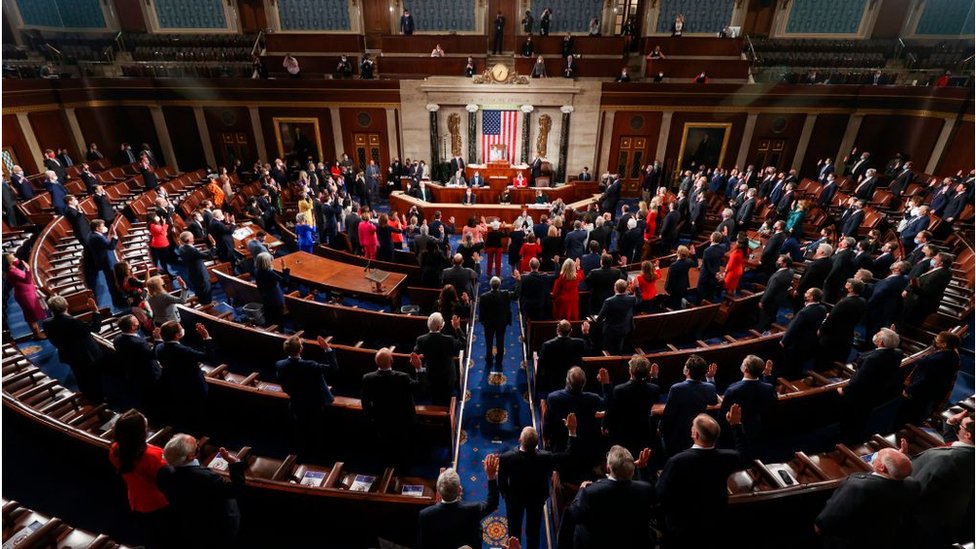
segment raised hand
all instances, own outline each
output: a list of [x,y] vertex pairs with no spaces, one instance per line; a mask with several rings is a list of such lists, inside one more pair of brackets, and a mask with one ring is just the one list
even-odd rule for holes
[[195,329],[202,339],[210,339],[209,333],[205,326],[201,323],[197,323],[195,326]]
[[485,472],[488,480],[496,480],[500,461],[498,454],[489,454],[485,459],[483,463]]
[[452,326],[455,330],[459,330],[461,325],[461,320],[459,316],[457,315],[453,315],[451,320],[451,324]]
[[161,339],[161,331],[159,327],[155,327],[152,332],[152,338],[157,341]]
[[409,361],[411,366],[417,370],[420,370],[423,366],[423,362],[424,355],[412,352]]
[[731,425],[741,425],[741,407],[737,404],[733,404],[730,408],[726,415],[726,421]]
[[606,368],[602,368],[598,371],[597,378],[601,384],[606,385],[610,383],[610,378],[608,370]]
[[650,370],[649,374],[650,378],[656,378],[659,376],[660,366],[656,363],[652,363],[650,366]]
[[225,447],[220,447],[218,451],[219,456],[230,464],[239,462],[239,458],[236,456],[228,452]]
[[706,377],[711,379],[715,377],[717,372],[718,367],[716,363],[711,363],[708,368],[707,370]]
[[563,422],[566,427],[569,434],[575,437],[578,424],[578,421],[575,413],[569,413],[563,421]]
[[771,376],[773,372],[773,361],[768,359],[765,363],[765,367],[763,372],[763,376]]
[[319,335],[316,339],[317,342],[322,349],[327,352],[331,350],[331,347],[327,339]]
[[97,312],[99,309],[97,302],[92,298],[89,298],[86,303],[87,307],[93,312]]
[[645,448],[640,451],[639,457],[635,461],[635,466],[638,468],[645,468],[649,462],[652,452],[651,448]]
[[590,325],[589,321],[584,321],[582,324],[581,329],[583,334],[585,335],[589,335],[591,325]]

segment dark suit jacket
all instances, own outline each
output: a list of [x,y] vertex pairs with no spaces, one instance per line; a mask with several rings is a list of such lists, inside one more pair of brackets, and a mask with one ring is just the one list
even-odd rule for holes
[[601,206],[601,210],[605,212],[615,212],[618,203],[620,199],[621,185],[620,181],[615,181],[609,185],[600,199]]
[[43,328],[49,342],[57,348],[60,360],[74,368],[81,367],[90,367],[96,365],[102,360],[104,353],[101,346],[92,338],[91,333],[98,333],[101,322],[101,315],[96,312],[91,317],[90,321],[86,323],[67,314],[57,314],[43,322]]
[[959,216],[967,204],[969,204],[969,200],[965,193],[957,193],[949,202],[945,208],[942,215],[943,219],[951,219],[954,221],[958,220]]
[[821,208],[825,208],[830,205],[837,191],[837,184],[835,182],[824,185],[817,199],[817,203]]
[[[687,546],[712,547],[711,542],[719,538],[725,532],[721,524],[728,501],[727,481],[730,474],[747,466],[743,457],[746,449],[742,428],[733,426],[732,431],[738,450],[688,448],[668,459],[658,480],[656,490],[664,514],[666,531],[687,542],[697,541],[700,545],[691,544]],[[708,528],[702,528],[700,520],[701,516],[708,516],[720,523]],[[690,421],[686,431],[690,432]]]
[[80,242],[83,247],[87,246],[91,231],[90,222],[84,213],[77,209],[73,208],[66,208],[64,214],[72,228],[75,238]]
[[116,215],[116,211],[109,198],[107,195],[94,195],[93,200],[96,206],[97,214],[98,218],[105,220],[107,224],[111,224]]
[[933,404],[939,404],[949,394],[960,366],[960,358],[958,353],[953,351],[938,351],[919,359],[916,363],[909,380],[904,390],[912,399]]
[[884,278],[875,284],[873,291],[868,302],[868,310],[866,323],[870,329],[877,327],[889,326],[896,318],[902,303],[901,293],[907,286],[909,277],[901,275]]
[[777,394],[773,385],[763,380],[748,380],[744,379],[730,384],[724,391],[720,417],[724,417],[733,404],[740,404],[742,412],[742,429],[747,437],[754,440],[762,435],[762,417],[771,410],[777,400]]
[[186,266],[188,275],[188,282],[195,291],[199,289],[210,289],[209,275],[204,261],[213,258],[212,251],[207,254],[202,253],[192,245],[182,245],[178,250],[179,255]]
[[864,200],[870,201],[877,183],[877,178],[871,178],[856,185],[853,193],[856,198]]
[[420,511],[418,541],[418,549],[454,549],[466,545],[477,548],[482,542],[482,531],[481,520],[498,508],[499,499],[498,480],[488,480],[488,498],[483,502],[468,502],[458,501],[450,503],[439,502]]
[[[936,311],[951,280],[951,272],[947,267],[942,268],[922,274],[916,280],[917,284],[913,283],[909,286],[907,298],[905,302],[906,309],[918,310],[927,313]],[[919,323],[924,319],[913,319]]]
[[339,368],[333,350],[324,354],[326,362],[322,363],[297,357],[290,357],[276,362],[276,369],[277,377],[283,389],[290,396],[290,406],[294,414],[301,414],[319,411],[333,402],[334,398],[326,381],[326,375],[337,372]]
[[173,400],[170,405],[175,406],[179,404],[179,400],[203,400],[209,391],[200,363],[213,360],[215,356],[215,344],[213,339],[204,340],[204,351],[199,351],[175,341],[159,343],[154,350],[162,369],[161,381]]
[[626,273],[614,267],[606,268],[601,268],[592,269],[585,279],[587,287],[590,291],[589,303],[591,315],[597,313],[605,300],[614,295],[614,285],[617,280],[626,279]]
[[159,185],[157,175],[151,170],[140,168],[140,174],[142,175],[144,183],[144,190],[150,190],[154,189]]
[[761,257],[761,266],[767,273],[771,273],[776,270],[776,260],[780,254],[780,250],[787,237],[786,232],[779,232],[772,235],[767,241]]
[[88,241],[88,250],[91,263],[89,268],[95,271],[112,267],[115,263],[115,256],[114,251],[117,245],[117,239],[109,239],[107,236],[100,233],[95,232],[90,234]]
[[[469,296],[473,296],[474,285],[476,278],[476,273],[471,269],[460,266],[453,266],[442,270],[441,284],[449,284],[453,285],[459,297],[463,293],[468,293]],[[445,319],[447,323],[451,319]]]
[[775,314],[778,309],[788,302],[789,293],[793,280],[793,271],[787,268],[778,270],[770,278],[764,291],[760,302],[764,310],[770,314]]
[[635,296],[626,294],[619,294],[606,299],[603,303],[597,318],[598,322],[602,323],[604,335],[608,335],[625,336],[631,332],[633,328],[633,313],[638,301]]
[[629,449],[634,455],[645,447],[649,447],[654,435],[651,429],[651,407],[658,402],[661,392],[660,387],[651,380],[641,381],[632,379],[613,388],[604,422],[604,426],[609,432],[612,441]]
[[858,296],[847,296],[838,301],[824,321],[820,328],[820,346],[826,348],[832,347],[849,349],[854,336],[854,329],[860,322],[867,310],[867,305],[864,299]]
[[698,414],[706,411],[707,406],[718,403],[718,397],[714,384],[693,380],[686,380],[675,384],[670,388],[664,413],[661,422],[661,429],[669,454],[673,455],[690,447],[692,443],[690,432],[692,421]]
[[893,254],[889,252],[883,253],[873,260],[873,263],[870,269],[876,279],[882,279],[886,277],[890,274],[890,267],[895,263],[895,258]]
[[855,271],[861,269],[866,269],[870,271],[874,265],[874,261],[869,252],[855,252],[853,260]]
[[834,492],[814,523],[821,528],[826,547],[834,548],[881,547],[895,547],[901,545],[914,520],[913,516],[921,489],[919,482],[910,477],[902,481],[893,480],[869,473],[855,473],[847,478]]
[[826,307],[819,303],[815,303],[804,307],[797,312],[784,333],[782,343],[784,348],[793,350],[795,355],[801,355],[805,353],[811,353],[816,349],[818,342],[817,332],[827,315]]
[[94,194],[95,190],[95,186],[99,184],[99,182],[93,174],[86,172],[80,172],[79,177],[85,185],[87,194]]
[[686,258],[680,259],[674,262],[669,266],[668,275],[665,285],[665,290],[671,297],[683,297],[687,291],[690,285],[689,278],[689,270],[697,265],[692,259]]
[[571,453],[574,437],[568,437],[568,450],[564,453],[554,453],[543,450],[523,451],[517,447],[504,453],[500,457],[500,462],[498,478],[499,490],[508,502],[516,502],[530,506],[540,506],[546,502],[549,496],[549,483],[553,470]]
[[601,479],[578,492],[568,511],[575,526],[573,544],[576,549],[617,548],[653,547],[650,526],[652,508],[657,498],[653,486],[648,482],[629,480],[616,480],[608,478]]
[[583,339],[571,337],[557,337],[545,342],[539,352],[539,358],[537,372],[537,391],[542,394],[547,394],[564,386],[566,373],[573,366],[580,366],[587,349],[586,343]]
[[824,281],[824,288],[828,298],[842,289],[847,279],[851,277],[855,273],[855,269],[853,261],[854,253],[851,249],[846,249],[836,252],[831,258],[831,267]]
[[54,171],[57,176],[59,181],[67,181],[66,168],[63,163],[58,160],[47,158],[43,162],[46,170]]
[[170,508],[180,539],[192,539],[196,547],[232,546],[240,525],[240,514],[236,498],[241,496],[245,483],[246,460],[229,465],[230,482],[205,466],[164,467],[158,471],[157,480],[160,489],[170,503]]
[[44,186],[50,195],[52,206],[57,213],[62,214],[66,206],[65,200],[68,193],[66,188],[61,181],[64,181],[60,179],[56,181],[45,181]]
[[974,483],[974,450],[973,446],[965,447],[957,446],[932,448],[921,453],[912,460],[912,478],[918,481],[922,488],[917,509],[919,524],[930,520],[933,526],[956,525],[965,529],[973,514],[974,499],[972,487]]
[[232,258],[234,247],[233,233],[235,229],[233,225],[213,218],[208,225],[208,234],[213,238],[216,243],[217,256],[226,261]]
[[123,374],[132,387],[136,389],[141,395],[152,389],[161,376],[161,370],[155,355],[153,345],[144,338],[136,334],[123,334],[114,337],[113,344],[115,351],[114,360],[116,369]]
[[740,229],[751,222],[754,208],[755,208],[756,202],[754,198],[749,198],[740,206],[734,217],[737,225]]
[[833,257],[824,257],[815,260],[808,264],[806,269],[800,279],[797,289],[797,295],[800,299],[807,289],[815,287],[819,288],[823,287],[827,278],[833,267]]
[[519,293],[522,310],[531,318],[537,318],[545,316],[546,304],[550,296],[552,282],[555,277],[537,272],[531,272],[522,276],[519,288]]
[[609,242],[611,231],[609,225],[604,224],[603,226],[593,229],[589,234],[588,240],[591,241],[595,240],[600,243],[601,249],[609,249]]
[[18,193],[21,200],[28,200],[34,196],[34,191],[30,182],[26,177],[13,174],[11,177],[11,181]]
[[900,234],[900,238],[905,242],[912,243],[916,235],[917,235],[922,231],[927,229],[930,223],[930,220],[928,216],[917,216],[908,222]]
[[680,217],[680,213],[676,210],[672,211],[669,211],[664,217],[659,227],[658,227],[661,238],[669,248],[676,242],[681,218]]
[[895,177],[889,186],[889,190],[896,196],[900,196],[903,191],[914,181],[915,175],[913,171],[909,170],[904,170]]
[[856,237],[858,229],[863,221],[864,215],[863,209],[858,209],[845,216],[842,220],[840,228],[840,233],[844,236],[849,236]]
[[493,326],[497,328],[503,329],[511,323],[511,304],[512,296],[511,292],[502,290],[493,290],[479,296],[480,306],[479,319],[482,324],[486,326]]
[[719,243],[709,245],[704,251],[702,255],[702,265],[700,270],[699,287],[701,287],[701,282],[704,278],[714,282],[716,274],[721,270],[724,263],[724,256],[727,250],[725,246]]
[[[571,413],[575,413],[578,421],[577,433],[579,438],[578,443],[581,450],[591,449],[599,439],[599,421],[594,417],[596,412],[604,409],[604,398],[594,393],[582,391],[576,392],[564,388],[550,393],[547,397],[547,412],[543,421],[543,432],[549,444],[551,450],[562,451],[567,448],[568,433],[562,421]],[[601,391],[605,391],[606,387],[601,387]]]
[[412,424],[415,419],[415,405],[413,394],[422,387],[423,376],[411,377],[408,373],[391,370],[377,370],[364,375],[361,399],[364,413],[381,433],[389,430],[393,430]]
[[456,388],[458,380],[458,372],[453,360],[464,343],[463,332],[456,337],[437,332],[431,332],[417,337],[414,352],[424,355],[424,360],[428,373],[428,378],[431,386]]

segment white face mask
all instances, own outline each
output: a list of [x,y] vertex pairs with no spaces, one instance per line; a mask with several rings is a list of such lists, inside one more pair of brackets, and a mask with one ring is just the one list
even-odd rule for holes
[[919,208],[917,207],[913,207],[910,211],[910,215],[913,217],[918,215],[918,212]]

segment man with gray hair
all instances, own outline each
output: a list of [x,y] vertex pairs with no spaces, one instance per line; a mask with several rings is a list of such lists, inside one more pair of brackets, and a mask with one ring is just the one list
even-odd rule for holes
[[436,488],[441,501],[420,511],[418,533],[418,549],[452,549],[463,546],[478,547],[482,546],[482,519],[497,509],[499,501],[499,488],[497,479],[500,459],[497,454],[489,454],[484,459],[483,466],[488,482],[488,498],[482,502],[461,502],[462,493],[460,478],[455,469],[447,468],[437,479]]
[[840,387],[836,390],[844,397],[845,410],[841,424],[844,442],[861,442],[873,409],[895,397],[900,393],[903,379],[899,372],[903,356],[902,351],[898,348],[900,341],[899,335],[891,329],[883,328],[874,335],[873,340],[876,349],[861,356],[852,365],[856,370],[846,387]]
[[644,449],[636,461],[628,449],[614,444],[606,455],[607,478],[592,483],[584,482],[566,513],[566,522],[575,526],[573,533],[573,546],[579,549],[606,547],[622,548],[655,547],[650,525],[652,508],[657,499],[654,487],[650,483],[633,479],[636,469],[646,467],[651,454],[650,449]]
[[187,544],[196,547],[234,547],[240,524],[240,513],[236,498],[240,496],[245,485],[245,471],[248,465],[222,447],[218,451],[218,456],[227,462],[230,482],[210,468],[200,464],[198,441],[191,435],[181,433],[173,436],[165,446],[163,453],[168,466],[160,469],[157,475],[158,486],[169,502],[175,529],[172,539],[193,540]]
[[203,306],[212,302],[212,295],[210,283],[210,275],[204,262],[213,259],[214,254],[212,249],[206,253],[202,252],[194,246],[194,235],[188,231],[184,231],[179,236],[180,245],[177,251],[178,255],[183,261],[187,271],[189,286],[197,297],[199,304]]
[[42,328],[50,343],[57,349],[60,361],[69,366],[80,391],[86,399],[94,403],[101,403],[103,395],[102,378],[103,349],[91,335],[100,331],[101,319],[97,303],[92,299],[88,299],[87,305],[92,314],[88,322],[84,322],[68,314],[68,302],[63,296],[55,295],[48,299],[48,307],[53,316],[42,323]]
[[815,520],[814,527],[817,533],[824,537],[825,547],[894,547],[911,545],[909,527],[913,524],[921,489],[919,482],[909,476],[912,472],[912,464],[908,457],[893,448],[883,448],[873,456],[870,473],[856,473],[850,476],[837,488]]
[[434,405],[445,406],[449,405],[452,396],[456,394],[458,386],[458,369],[455,365],[454,360],[458,352],[465,346],[465,333],[460,329],[461,325],[460,318],[455,315],[451,320],[456,336],[448,335],[441,332],[445,322],[440,312],[434,312],[428,318],[428,324],[429,333],[419,336],[416,341],[414,351],[427,369],[431,401]]
[[484,329],[486,352],[486,369],[490,369],[494,361],[495,371],[501,372],[504,354],[506,329],[511,323],[511,304],[513,296],[511,292],[500,289],[501,279],[495,275],[489,282],[490,290],[480,297],[479,319]]

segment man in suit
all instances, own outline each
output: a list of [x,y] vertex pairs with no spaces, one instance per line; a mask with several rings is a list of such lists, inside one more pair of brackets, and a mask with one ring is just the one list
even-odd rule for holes
[[860,200],[867,201],[871,201],[877,182],[877,177],[876,170],[872,168],[867,170],[863,179],[855,188],[852,195]]
[[541,264],[537,258],[532,258],[529,263],[530,272],[524,275],[515,270],[515,276],[518,286],[517,293],[520,299],[520,307],[527,320],[542,320],[546,318],[550,309],[547,305],[554,276],[537,272]]
[[735,236],[735,230],[734,211],[730,208],[724,208],[721,214],[721,220],[716,228],[716,232],[720,232],[723,236],[723,244],[729,245],[731,243],[731,239]]
[[461,204],[464,205],[475,205],[477,202],[477,196],[472,188],[467,188],[463,194]]
[[853,261],[854,253],[852,249],[854,245],[854,239],[850,237],[845,237],[838,240],[838,248],[831,258],[831,267],[824,281],[823,289],[824,291],[824,299],[828,302],[833,302],[838,298],[844,283],[849,278],[856,272]]
[[128,143],[121,143],[119,156],[121,164],[126,165],[136,163],[138,159],[131,147]]
[[598,242],[600,250],[605,250],[609,249],[612,229],[612,225],[607,216],[602,215],[598,215],[594,221],[594,225],[588,236],[589,240]]
[[650,483],[634,479],[635,471],[646,467],[651,453],[649,449],[643,450],[636,461],[630,451],[620,445],[614,445],[606,455],[607,478],[584,483],[565,514],[566,523],[575,526],[572,535],[572,546],[578,549],[654,547],[654,537],[650,526],[653,506],[657,499],[654,488]]
[[915,172],[913,170],[913,164],[911,161],[907,161],[901,169],[894,176],[889,186],[889,191],[899,198],[905,190],[914,180],[916,176]]
[[587,182],[592,181],[592,175],[589,171],[588,167],[584,166],[581,172],[577,175],[577,180],[583,182]]
[[937,215],[941,216],[944,209],[953,195],[953,190],[954,182],[950,177],[945,177],[939,186],[932,190],[930,205],[933,212]]
[[800,279],[796,291],[796,295],[798,299],[802,299],[805,291],[810,288],[822,288],[833,266],[833,257],[834,251],[832,246],[826,243],[822,243],[817,246],[813,256],[811,262],[807,264],[806,269]]
[[530,179],[530,186],[535,186],[535,182],[536,178],[540,177],[542,172],[541,172],[543,161],[541,157],[537,154],[529,165],[531,178]]
[[918,208],[916,216],[910,218],[900,233],[902,244],[905,250],[913,249],[916,244],[916,236],[923,231],[927,230],[930,223],[929,213],[931,208],[923,205]]
[[2,204],[4,221],[9,227],[14,227],[20,224],[19,214],[16,207],[17,197],[16,192],[11,182],[4,180],[2,184]]
[[62,183],[63,179],[58,176],[56,172],[52,170],[45,171],[44,187],[49,192],[53,209],[59,215],[63,215],[66,205],[65,201],[68,194],[66,187]]
[[761,267],[766,274],[771,274],[776,268],[776,264],[779,257],[779,252],[787,237],[785,230],[786,223],[780,219],[773,224],[774,231],[767,241],[760,259]]
[[418,549],[455,549],[462,546],[476,547],[482,543],[482,519],[497,509],[499,501],[498,471],[500,460],[497,454],[488,454],[484,460],[483,465],[488,482],[488,495],[485,502],[461,502],[461,482],[457,472],[452,468],[448,468],[439,475],[436,486],[440,501],[420,511],[418,526]]
[[11,169],[11,182],[19,200],[28,200],[34,196],[34,191],[31,184],[24,174],[22,167],[18,165],[14,165]]
[[203,324],[196,324],[195,329],[203,343],[204,351],[199,351],[180,342],[186,334],[179,322],[174,320],[165,322],[160,328],[161,342],[155,347],[155,354],[162,368],[160,384],[164,394],[165,414],[178,429],[190,429],[201,430],[206,420],[206,414],[208,387],[199,363],[215,360],[216,345]]
[[819,169],[818,174],[817,180],[824,184],[826,184],[829,176],[835,173],[835,167],[831,158],[826,158],[822,161],[818,162]]
[[412,190],[412,195],[419,200],[429,202],[433,200],[433,197],[430,190],[426,186],[425,182],[422,179],[417,186]]
[[901,295],[905,299],[903,313],[899,326],[910,325],[922,325],[927,317],[937,311],[952,278],[951,269],[954,257],[946,252],[941,252],[931,259],[930,270],[911,280],[907,289],[903,291]]
[[614,282],[614,295],[604,300],[597,316],[597,322],[602,325],[602,349],[613,355],[619,355],[623,353],[623,344],[633,327],[633,314],[638,301],[637,297],[628,293],[628,282],[624,279]]
[[[558,322],[555,337],[543,343],[538,355],[537,374],[537,392],[543,397],[563,386],[569,368],[582,365],[582,359],[587,353],[587,344],[584,339],[572,337],[572,326],[570,322],[563,319]],[[588,332],[588,322],[584,324]]]
[[967,205],[971,203],[965,184],[958,183],[955,188],[955,193],[949,201],[944,210],[942,216],[945,223],[950,224],[954,223],[959,217]]
[[870,268],[874,277],[879,279],[887,276],[896,259],[894,254],[898,247],[896,243],[892,242],[888,242],[881,246],[881,252],[878,257],[873,260],[873,264]]
[[485,337],[486,355],[486,369],[490,369],[494,358],[495,371],[501,373],[505,346],[505,333],[511,322],[511,309],[512,293],[501,289],[501,279],[495,275],[489,282],[490,290],[480,297],[479,321],[483,324]]
[[717,275],[724,264],[724,257],[727,250],[722,241],[722,234],[717,232],[712,232],[710,239],[710,245],[706,248],[702,254],[702,260],[698,282],[698,291],[699,295],[702,300],[714,300],[718,289]]
[[400,19],[400,29],[402,34],[408,36],[413,34],[415,27],[414,21],[412,16],[409,10],[404,9]]
[[819,338],[818,363],[822,368],[829,367],[835,361],[847,362],[853,342],[855,329],[867,311],[867,303],[860,295],[863,290],[863,282],[850,277],[843,286],[847,295],[838,301],[824,321],[818,332]]
[[822,187],[817,198],[817,205],[822,209],[826,210],[832,203],[835,195],[837,191],[836,176],[831,173]]
[[193,545],[199,547],[234,546],[240,525],[240,513],[236,499],[244,493],[246,464],[222,447],[218,451],[218,456],[227,462],[230,481],[198,460],[198,441],[190,435],[181,433],[168,440],[163,452],[167,465],[157,473],[158,486],[168,500],[175,530],[172,534],[173,539],[192,540]]
[[141,159],[143,157],[147,159],[151,167],[155,169],[159,167],[159,164],[148,143],[142,143],[140,149],[139,154]]
[[[916,522],[922,488],[920,481],[909,476],[913,471],[913,464],[904,454],[893,448],[883,448],[874,455],[871,461],[872,473],[856,473],[848,477],[834,492],[815,521],[814,528],[824,539],[825,547],[893,547],[905,544],[907,539],[911,539],[912,527]],[[938,514],[937,523],[941,526],[946,524],[944,516]]]
[[628,277],[624,271],[613,266],[613,258],[609,253],[605,253],[600,256],[600,268],[591,270],[585,279],[587,287],[590,291],[589,306],[589,310],[591,314],[599,312],[605,300],[613,295],[615,283],[619,280],[624,280]]
[[770,277],[759,303],[760,312],[757,330],[766,331],[776,320],[779,309],[789,303],[789,294],[793,280],[792,259],[787,255],[781,255],[776,260],[777,271]]
[[503,43],[503,36],[505,24],[505,17],[503,16],[501,11],[498,11],[494,21],[494,25],[493,54],[497,55],[502,53]]
[[860,226],[864,218],[864,213],[863,209],[865,205],[864,200],[856,200],[852,197],[849,202],[849,207],[842,215],[838,226],[839,234],[845,236],[852,237],[856,237]]
[[443,270],[441,276],[441,281],[442,285],[451,284],[455,289],[459,297],[465,293],[470,296],[474,296],[474,289],[477,279],[477,273],[472,269],[463,266],[463,257],[460,253],[453,256],[453,266]]
[[79,174],[79,178],[82,180],[86,188],[86,193],[90,195],[94,194],[96,188],[100,183],[94,174],[90,170],[89,164],[83,162],[82,166],[82,170]]
[[234,263],[235,257],[234,252],[235,246],[233,236],[235,228],[232,217],[225,219],[225,215],[222,210],[217,209],[213,211],[213,216],[208,225],[208,234],[216,242],[216,251],[217,255],[221,260]]
[[621,184],[620,178],[612,175],[613,179],[608,185],[606,189],[600,198],[600,209],[601,213],[609,213],[612,215],[616,215],[617,206],[620,200]]
[[65,148],[58,150],[57,159],[61,162],[63,166],[68,167],[72,167],[74,164],[73,160],[70,156],[69,150]]
[[690,270],[697,267],[697,262],[690,257],[690,252],[688,248],[682,245],[677,248],[676,255],[677,259],[668,267],[668,276],[665,283],[665,291],[668,296],[667,306],[673,309],[681,309],[683,306],[682,302],[686,295],[690,286],[689,275]]
[[60,361],[68,365],[82,395],[88,400],[94,403],[101,403],[103,395],[102,375],[104,352],[102,348],[92,337],[92,333],[99,333],[101,318],[97,304],[93,299],[89,299],[87,305],[92,315],[86,323],[68,314],[68,304],[64,297],[56,295],[48,299],[47,303],[52,316],[41,324],[49,342],[57,349]]
[[679,237],[679,229],[681,222],[680,214],[677,210],[677,205],[675,201],[668,202],[668,212],[664,217],[659,226],[659,231],[663,253],[669,253],[677,242]]
[[910,264],[915,265],[924,259],[925,259],[925,249],[929,244],[933,236],[931,232],[923,229],[915,238],[913,243],[914,245],[909,252],[907,247],[905,250],[907,254],[905,258]]
[[764,361],[756,355],[747,355],[741,363],[740,370],[743,375],[741,380],[733,383],[726,388],[722,397],[721,409],[722,415],[727,415],[733,405],[739,405],[742,411],[741,423],[744,434],[751,441],[758,441],[762,436],[762,418],[765,414],[769,413],[777,400],[777,394],[773,384],[768,382],[772,380],[773,366],[772,360]]
[[[500,456],[498,480],[500,491],[505,500],[509,534],[517,538],[526,540],[524,547],[528,549],[535,549],[539,547],[542,517],[544,506],[549,498],[549,481],[553,472],[572,452],[573,441],[576,437],[577,421],[575,414],[571,413],[563,420],[568,432],[567,452],[555,453],[537,449],[540,437],[534,427],[527,426],[522,429],[518,441],[518,447],[508,451]],[[522,535],[523,517],[525,521],[526,529],[524,539]]]
[[737,210],[735,217],[736,227],[737,231],[741,231],[745,230],[751,222],[756,203],[756,189],[751,188],[746,191],[745,200]]
[[106,284],[114,303],[120,303],[122,300],[116,285],[113,268],[116,262],[115,250],[118,243],[118,238],[114,233],[110,233],[108,226],[103,220],[95,219],[90,224],[91,231],[86,248],[87,252],[86,276],[89,287],[94,290],[96,282],[97,272],[103,272]]
[[797,312],[784,333],[780,345],[785,349],[785,353],[782,369],[776,374],[789,380],[798,378],[806,368],[807,363],[817,350],[819,338],[818,331],[827,315],[826,307],[821,303],[823,292],[818,287],[810,287],[803,292],[804,306]]
[[201,305],[212,303],[212,295],[210,283],[210,275],[204,262],[213,259],[213,251],[209,250],[205,253],[194,247],[194,235],[189,231],[185,231],[178,236],[181,244],[177,251],[187,270],[189,286],[193,291]]
[[468,185],[475,188],[482,187],[486,185],[485,179],[480,175],[480,172],[476,171],[470,180],[468,181]]
[[[157,384],[161,376],[161,370],[154,351],[154,345],[138,334],[139,322],[134,315],[128,314],[120,318],[118,324],[121,333],[112,340],[114,351],[113,369],[123,377],[129,389],[128,397],[132,399],[136,408],[145,411],[151,418],[157,404]],[[153,335],[153,339],[159,341],[158,329]]]
[[412,452],[413,429],[416,422],[416,417],[414,396],[422,389],[425,373],[420,356],[415,353],[411,354],[410,363],[416,373],[415,377],[392,369],[393,359],[392,348],[383,348],[377,351],[374,359],[378,369],[363,376],[361,399],[364,414],[369,421],[374,433],[380,455],[395,456],[398,466],[409,465]]
[[432,404],[440,406],[448,406],[452,396],[456,395],[458,380],[458,372],[454,362],[455,357],[465,344],[464,334],[460,329],[460,317],[454,316],[451,322],[455,335],[448,335],[441,332],[445,322],[440,312],[434,312],[428,318],[427,322],[429,333],[417,337],[413,353],[417,353],[425,366],[428,373],[429,388]]
[[865,320],[865,327],[868,334],[876,333],[882,326],[889,326],[897,320],[902,303],[901,293],[905,290],[909,282],[908,273],[910,266],[907,262],[899,261],[892,265],[888,275],[875,284],[868,302],[868,310]]
[[573,222],[573,229],[566,234],[564,241],[564,245],[566,257],[576,260],[582,256],[586,248],[587,232],[584,228],[581,220],[578,219]]
[[856,156],[856,147],[845,161],[846,163],[845,175],[853,175],[855,179],[860,178],[872,166],[870,158],[871,156],[869,152],[863,152],[860,156]]
[[343,225],[352,249],[350,251],[353,253],[359,253],[360,251],[358,226],[362,219],[359,214],[359,205],[353,201],[350,213],[345,216]]
[[[721,432],[719,423],[703,412],[693,416],[687,422],[684,437],[690,436],[686,449],[672,455],[665,464],[657,483],[656,490],[664,516],[664,531],[674,548],[719,547],[732,526],[725,523],[725,516],[728,503],[728,478],[730,474],[747,466],[748,442],[742,430],[742,410],[738,404],[731,406],[725,418],[731,429],[737,450],[716,449]],[[702,528],[701,517],[709,517],[709,528]]]
[[[951,417],[948,421],[949,425],[957,430],[957,440],[948,445],[931,448],[912,458],[912,478],[920,483],[921,489],[915,510],[915,524],[919,531],[916,537],[917,546],[927,549],[939,549],[950,546],[956,541],[971,536],[969,524],[974,504],[974,422],[971,414],[964,411]],[[907,442],[902,438],[902,453],[907,454]]]
[[683,371],[686,380],[672,385],[669,392],[665,409],[660,426],[667,453],[673,456],[690,447],[692,443],[689,433],[694,417],[705,412],[708,406],[718,404],[720,401],[714,385],[705,381],[706,377],[714,377],[715,365],[708,366],[700,356],[693,354],[687,359]]
[[339,368],[334,352],[325,338],[318,336],[317,342],[323,353],[324,363],[301,358],[303,347],[301,336],[290,336],[283,344],[283,350],[288,357],[278,361],[275,366],[277,378],[283,390],[289,397],[289,407],[295,428],[295,436],[299,447],[314,456],[318,456],[323,448],[325,421],[325,409],[335,401],[326,379],[328,375],[338,372]]
[[934,339],[933,346],[935,351],[917,360],[900,396],[900,404],[894,424],[897,428],[907,423],[919,425],[925,420],[931,417],[947,400],[954,386],[960,367],[960,336],[950,331],[942,331]]
[[460,171],[462,176],[465,167],[465,163],[463,158],[460,155],[453,157],[450,160],[451,173],[456,174]]
[[73,234],[78,241],[83,247],[87,247],[90,234],[91,234],[91,225],[86,215],[79,210],[79,203],[77,198],[73,196],[68,196],[66,200],[66,208],[64,212],[65,217],[71,226]]
[[144,184],[144,190],[147,191],[155,189],[159,184],[158,179],[150,162],[149,159],[144,157],[139,167],[139,171],[143,178]]
[[43,164],[46,170],[55,172],[57,179],[63,182],[67,180],[66,167],[56,156],[54,151],[50,149],[45,149]]
[[604,427],[608,432],[612,443],[623,446],[633,453],[639,453],[644,448],[660,448],[660,444],[652,430],[651,407],[658,402],[662,390],[656,383],[659,371],[658,364],[650,364],[647,358],[635,355],[629,360],[628,367],[630,378],[627,382],[615,386],[612,392],[604,422]]
[[573,413],[578,420],[576,448],[572,462],[560,472],[565,473],[569,479],[576,480],[583,477],[584,471],[597,462],[603,450],[599,421],[595,416],[598,412],[606,410],[605,396],[609,390],[609,374],[606,369],[601,369],[596,376],[600,386],[600,395],[584,391],[586,383],[586,375],[580,367],[574,366],[567,371],[564,388],[550,393],[546,398],[546,412],[543,419],[543,431],[548,447],[551,451],[562,452],[568,448],[568,430],[562,419]]
[[852,261],[855,270],[865,269],[871,272],[874,266],[874,261],[871,256],[870,247],[871,245],[868,240],[860,240],[855,245],[855,252]]

